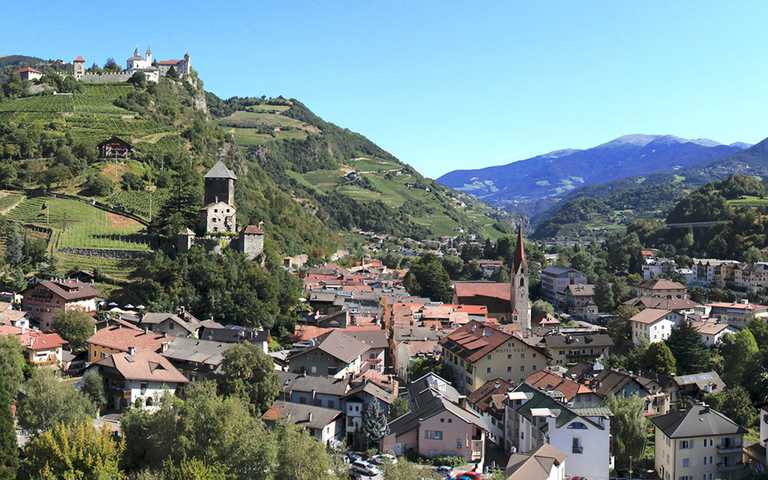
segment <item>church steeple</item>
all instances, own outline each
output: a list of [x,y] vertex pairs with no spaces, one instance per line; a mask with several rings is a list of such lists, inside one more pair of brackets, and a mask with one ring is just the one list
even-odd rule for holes
[[512,319],[519,324],[523,332],[528,332],[531,328],[529,301],[528,267],[526,258],[522,226],[518,226],[517,239],[513,261],[511,268],[511,299]]

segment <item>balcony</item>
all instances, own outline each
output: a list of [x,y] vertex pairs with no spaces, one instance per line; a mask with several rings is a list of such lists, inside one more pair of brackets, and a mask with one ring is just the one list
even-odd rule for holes
[[718,471],[723,472],[731,472],[739,470],[745,467],[745,464],[740,461],[739,462],[726,464],[722,463],[717,463]]
[[738,443],[734,442],[727,443],[721,443],[717,445],[717,449],[718,455],[727,455],[732,454],[741,453],[743,446],[741,442]]
[[484,442],[481,438],[481,440],[470,440],[470,446],[471,456],[470,460],[473,461],[481,460],[483,458]]

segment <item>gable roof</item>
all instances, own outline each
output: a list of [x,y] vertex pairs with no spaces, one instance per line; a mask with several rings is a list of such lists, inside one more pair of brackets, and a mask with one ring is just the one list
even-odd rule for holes
[[112,143],[118,143],[122,144],[132,150],[133,146],[128,142],[121,138],[115,135],[114,135],[109,138],[97,144],[97,148],[98,147]]
[[167,320],[171,320],[172,321],[186,330],[192,334],[200,328],[200,323],[194,316],[189,315],[186,320],[174,313],[156,312],[148,312],[141,317],[140,324],[158,325]]
[[646,296],[641,296],[630,299],[624,302],[625,305],[638,306],[642,306],[643,308],[664,309],[674,311],[691,309],[702,306],[702,305],[689,299],[669,298]]
[[459,356],[468,362],[473,363],[481,359],[494,350],[508,341],[514,339],[528,346],[525,342],[513,336],[498,329],[477,321],[473,320],[465,325],[455,330],[450,334],[440,340],[440,344],[448,350]]
[[590,284],[569,284],[567,287],[567,294],[575,297],[590,296],[594,296],[594,285]]
[[164,357],[174,360],[203,364],[215,367],[219,366],[223,362],[224,353],[238,344],[211,341],[194,338],[174,337],[167,345],[162,354]]
[[611,394],[616,394],[628,384],[632,382],[638,383],[636,384],[648,393],[652,393],[648,390],[653,386],[652,380],[648,379],[640,379],[625,373],[613,370],[602,370],[595,378],[593,384],[596,393],[602,397],[606,397]]
[[342,415],[342,411],[317,406],[281,401],[277,401],[262,415],[262,419],[266,421],[273,421],[284,420],[295,425],[305,426],[315,429],[321,429],[333,422]]
[[282,382],[282,389],[287,392],[293,391],[304,392],[314,392],[327,395],[339,396],[340,397],[346,394],[349,389],[349,378],[339,378],[324,376],[316,376],[278,371],[277,373]]
[[566,454],[549,444],[545,443],[535,451],[529,454],[516,453],[511,455],[505,469],[505,475],[507,475],[507,480],[547,480],[550,476],[553,466],[558,466],[566,460]]
[[690,385],[694,385],[701,391],[706,392],[710,390],[717,391],[724,389],[726,385],[715,371],[709,371],[698,373],[673,377],[674,382],[680,387]]
[[8,325],[0,325],[0,336],[15,336],[23,347],[29,350],[36,351],[49,350],[62,347],[67,342],[61,338],[58,333],[47,333],[34,329],[21,328]]
[[605,427],[594,421],[588,417],[603,416],[607,417],[611,415],[610,411],[606,408],[594,408],[582,410],[566,406],[535,387],[523,382],[511,393],[524,393],[530,395],[530,399],[521,405],[516,409],[518,413],[533,423],[534,417],[545,416],[551,416],[556,418],[556,425],[558,428],[563,426],[575,419],[579,418],[599,429],[604,431]]
[[111,354],[95,363],[97,365],[117,370],[124,379],[129,380],[143,380],[164,383],[188,383],[188,379],[180,372],[165,358],[160,354],[150,351],[145,350],[143,351],[136,351],[133,355],[123,352]]
[[716,410],[698,403],[686,411],[677,411],[651,418],[651,422],[669,438],[683,438],[746,433],[746,429]]
[[223,178],[237,180],[235,173],[226,166],[222,160],[218,160],[210,170],[205,174],[204,178]]
[[609,334],[591,334],[580,334],[576,335],[564,334],[552,334],[544,336],[542,340],[547,348],[563,348],[610,347],[615,345]]
[[368,345],[339,330],[332,330],[332,331],[320,337],[318,343],[313,347],[302,350],[291,355],[291,358],[295,358],[304,354],[310,351],[319,350],[333,357],[346,363],[350,363],[359,357],[369,349]]
[[664,318],[667,315],[672,312],[669,310],[664,309],[646,308],[630,318],[630,321],[644,324],[649,325],[657,322]]
[[588,387],[570,379],[565,378],[546,369],[542,369],[530,374],[525,380],[526,383],[542,391],[556,391],[562,393],[566,401],[569,402],[575,398],[579,394],[591,393],[593,391]]
[[22,292],[25,296],[28,291],[35,289],[39,287],[48,290],[53,294],[67,301],[84,300],[99,297],[101,293],[91,285],[77,280],[60,280],[58,281],[44,280],[26,289]]
[[109,326],[98,331],[87,340],[87,343],[125,352],[129,350],[130,346],[138,350],[158,351],[164,343],[167,343],[172,339],[162,334],[157,334],[153,332],[146,332],[140,329],[128,328],[121,326]]
[[512,383],[500,378],[496,378],[488,381],[470,394],[467,398],[468,402],[476,409],[481,412],[486,412],[492,406],[497,409],[503,409],[502,405],[497,404],[496,397],[500,394],[506,395],[507,391],[513,387]]
[[686,290],[687,287],[675,281],[668,280],[668,279],[659,278],[646,281],[641,284],[641,288],[645,289],[656,290]]
[[493,298],[504,301],[511,301],[511,283],[506,283],[479,281],[456,281],[454,284],[454,290],[455,294],[458,299],[470,297],[482,297]]

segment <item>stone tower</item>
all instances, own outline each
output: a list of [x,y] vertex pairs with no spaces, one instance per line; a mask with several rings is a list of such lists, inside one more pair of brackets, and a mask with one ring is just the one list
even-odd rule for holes
[[531,323],[529,303],[529,287],[528,266],[526,257],[522,230],[522,226],[518,226],[517,243],[514,256],[511,275],[511,297],[512,319],[519,324],[523,332],[529,332],[531,329]]
[[220,159],[205,175],[204,180],[204,205],[207,205],[219,202],[224,202],[234,207],[235,203],[234,197],[236,176],[234,172],[227,167]]
[[151,66],[153,62],[153,54],[151,50],[152,49],[148,47],[145,53],[145,58],[147,63]]
[[85,74],[85,59],[81,56],[77,56],[73,61],[73,75],[76,80],[80,80]]

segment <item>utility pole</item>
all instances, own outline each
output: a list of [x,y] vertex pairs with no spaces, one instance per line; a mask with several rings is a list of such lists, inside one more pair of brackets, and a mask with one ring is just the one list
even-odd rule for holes
[[632,457],[630,454],[629,459],[629,476],[628,480],[631,480],[632,474]]

